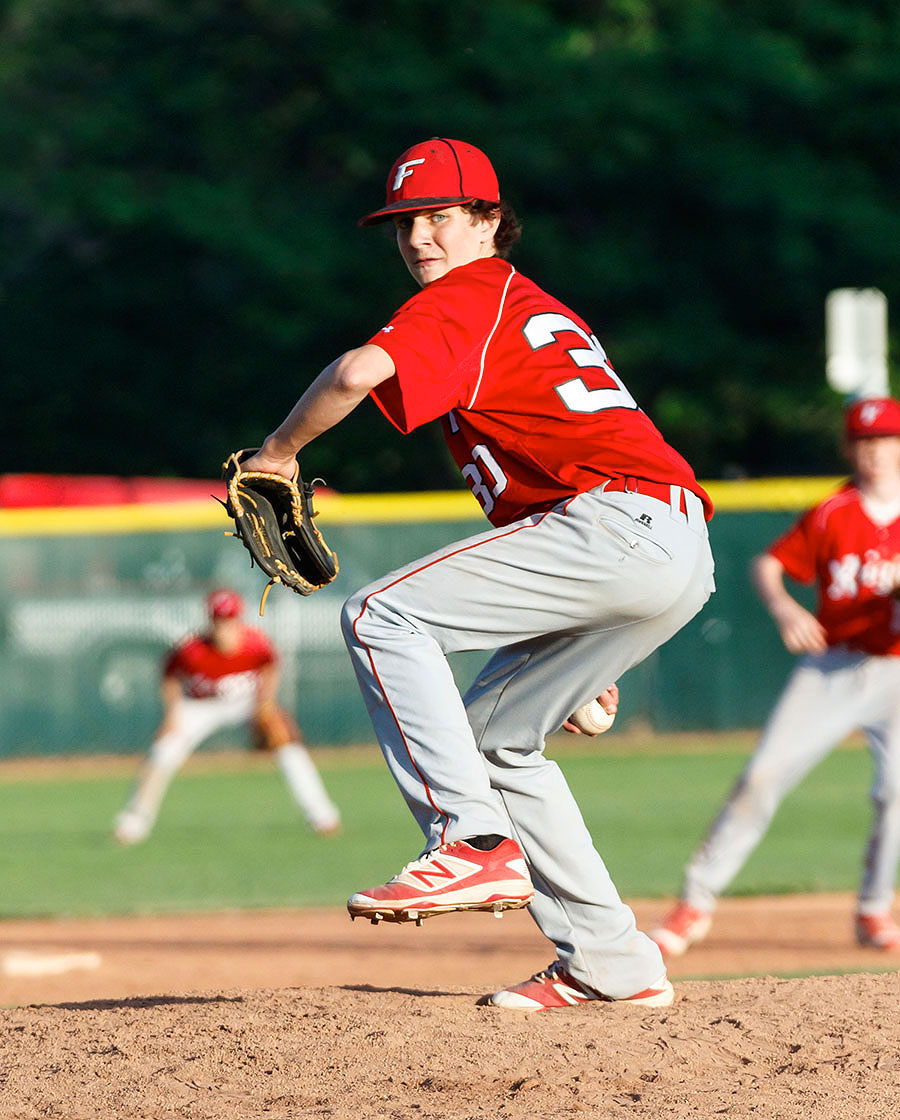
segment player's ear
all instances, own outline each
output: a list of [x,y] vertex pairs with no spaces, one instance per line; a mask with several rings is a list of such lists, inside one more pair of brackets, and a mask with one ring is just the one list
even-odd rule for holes
[[498,207],[492,211],[488,211],[480,215],[480,223],[484,236],[484,243],[493,245],[495,236],[500,224],[501,218],[501,213]]

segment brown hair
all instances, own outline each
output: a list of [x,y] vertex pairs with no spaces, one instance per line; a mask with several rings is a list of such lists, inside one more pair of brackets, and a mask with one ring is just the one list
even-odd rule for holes
[[486,217],[490,218],[499,211],[500,221],[494,236],[494,244],[497,255],[504,258],[508,256],[511,248],[521,237],[522,226],[511,205],[505,200],[495,203],[477,200],[462,204],[463,209],[475,218]]

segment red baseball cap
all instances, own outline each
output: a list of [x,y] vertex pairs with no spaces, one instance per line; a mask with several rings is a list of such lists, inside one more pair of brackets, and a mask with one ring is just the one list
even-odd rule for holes
[[845,419],[845,436],[849,440],[878,436],[900,436],[900,401],[889,397],[883,398],[869,398],[858,401],[847,411]]
[[477,200],[499,203],[500,199],[498,179],[491,163],[484,153],[469,143],[453,139],[433,138],[410,147],[395,161],[387,178],[385,206],[359,219],[360,227],[382,222],[400,213],[444,208]]
[[214,619],[225,618],[237,618],[243,614],[244,605],[242,597],[235,591],[228,589],[218,589],[211,592],[207,598],[207,607],[210,617]]

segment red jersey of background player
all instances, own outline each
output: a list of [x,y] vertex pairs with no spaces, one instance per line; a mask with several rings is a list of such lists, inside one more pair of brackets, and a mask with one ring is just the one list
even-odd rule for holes
[[239,648],[227,654],[212,643],[207,635],[201,634],[187,637],[173,648],[164,662],[163,675],[180,677],[188,696],[195,698],[226,698],[230,699],[252,695],[257,687],[259,670],[277,662],[277,655],[268,638],[262,632],[249,627],[243,627]]
[[499,526],[550,508],[562,499],[598,486],[606,479],[631,476],[685,487],[701,496],[709,518],[713,506],[685,460],[668,444],[616,375],[602,347],[585,322],[498,256],[458,266],[414,295],[369,342],[385,350],[395,362],[396,374],[373,389],[372,396],[389,420],[404,434],[442,415],[446,441],[462,473],[492,523]]
[[890,594],[900,583],[900,517],[885,525],[875,523],[867,514],[858,491],[851,483],[804,514],[792,528],[767,550],[780,562],[788,575],[800,583],[817,583],[817,617],[824,628],[829,646],[844,644],[850,648],[877,655],[900,655],[900,603]]

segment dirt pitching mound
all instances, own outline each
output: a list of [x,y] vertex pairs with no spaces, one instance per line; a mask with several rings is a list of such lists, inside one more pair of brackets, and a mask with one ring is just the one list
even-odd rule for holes
[[7,1071],[0,1099],[5,1120],[103,1117],[175,1120],[414,1117],[442,1120],[494,1117],[556,1120],[564,1116],[676,1118],[739,1117],[856,1120],[896,1117],[900,1092],[900,977],[894,975],[684,982],[676,1005],[655,1013],[620,1005],[590,1005],[560,1013],[512,1013],[476,1006],[477,991],[367,987],[228,991],[20,1008],[6,1013],[1,1061]]
[[[477,997],[548,964],[552,953],[527,916],[452,915],[415,928],[351,923],[338,911],[155,917],[69,922],[7,922],[0,925],[0,1119],[5,1120],[256,1120],[418,1118],[425,1120],[556,1120],[567,1116],[755,1120],[896,1120],[900,1096],[900,972],[850,973],[851,968],[896,968],[897,959],[857,948],[850,935],[851,897],[827,896],[726,901],[708,941],[671,965],[678,998],[669,1009],[651,1010],[619,1004],[593,1004],[539,1015],[478,1006]],[[810,970],[844,968],[848,974],[792,978],[696,979],[722,972],[794,971],[804,959]],[[659,902],[634,905],[644,929],[660,914]]]

